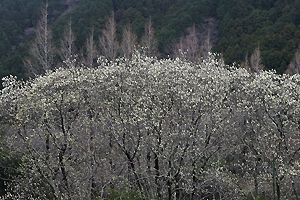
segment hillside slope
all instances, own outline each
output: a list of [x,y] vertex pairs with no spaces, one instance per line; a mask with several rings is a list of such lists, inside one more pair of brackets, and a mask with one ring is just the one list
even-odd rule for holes
[[[236,62],[240,63],[244,61],[246,55],[251,55],[257,45],[260,45],[263,63],[267,69],[275,69],[280,73],[284,72],[294,55],[300,41],[300,0],[262,0],[258,2],[251,0],[188,0],[184,1],[180,0],[100,0],[49,0],[49,22],[52,26],[54,42],[58,46],[64,27],[70,18],[73,22],[73,30],[76,37],[76,45],[78,49],[84,47],[87,37],[93,27],[96,41],[106,21],[113,10],[117,24],[117,37],[120,42],[122,31],[126,25],[131,24],[133,30],[139,38],[142,36],[145,24],[151,16],[156,33],[155,35],[158,40],[160,55],[167,56],[168,52],[168,45],[178,41],[181,36],[186,33],[187,28],[195,24],[199,31],[204,20],[208,18],[216,19],[219,33],[213,47],[213,51],[223,53],[226,63]],[[0,77],[10,74],[16,75],[21,78],[25,78],[22,60],[28,55],[28,45],[34,36],[34,32],[42,2],[37,0],[0,0]]]

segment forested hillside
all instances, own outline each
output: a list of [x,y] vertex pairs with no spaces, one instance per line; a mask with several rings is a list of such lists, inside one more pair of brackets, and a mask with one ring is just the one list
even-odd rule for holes
[[[54,43],[58,45],[67,21],[73,19],[73,30],[76,37],[75,45],[79,49],[84,47],[86,39],[93,27],[95,40],[102,34],[102,29],[111,12],[114,11],[117,24],[117,37],[120,42],[124,26],[130,24],[134,33],[141,39],[146,22],[151,16],[158,44],[159,55],[165,57],[171,53],[172,44],[178,42],[180,37],[187,34],[187,28],[195,24],[199,35],[203,34],[203,29],[208,27],[204,25],[206,19],[215,19],[214,25],[219,32],[212,37],[213,51],[222,53],[227,64],[234,62],[240,63],[245,61],[245,57],[251,55],[259,43],[262,60],[267,69],[276,69],[279,73],[283,73],[292,59],[300,41],[300,12],[300,0],[276,0],[263,0],[257,1],[245,0],[197,0],[177,1],[161,0],[100,0],[49,0],[49,20],[53,35]],[[24,58],[28,56],[28,45],[34,36],[36,26],[43,1],[33,0],[0,0],[0,77],[12,74],[22,78],[26,77],[23,65]]]
[[283,73],[293,57],[300,41],[300,1],[285,1],[281,0],[275,1],[269,0],[255,1],[246,1],[224,1],[223,5],[218,6],[218,11],[217,16],[221,21],[219,29],[221,36],[221,42],[216,46],[215,51],[224,52],[224,56],[227,63],[243,60],[247,54],[251,54],[259,42],[261,48],[263,64],[269,69],[276,69],[279,73]]

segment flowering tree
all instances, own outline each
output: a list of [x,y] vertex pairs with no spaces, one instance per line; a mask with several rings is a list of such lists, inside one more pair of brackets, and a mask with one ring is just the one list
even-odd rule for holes
[[236,149],[239,159],[234,162],[238,167],[237,171],[242,174],[245,183],[254,199],[267,194],[273,194],[268,197],[275,199],[291,199],[291,197],[298,199],[299,191],[295,190],[299,187],[299,180],[296,180],[299,175],[299,116],[299,102],[296,91],[299,91],[299,76],[290,77],[277,75],[273,72],[262,72],[256,75],[241,76],[232,83],[232,89],[234,94],[232,102],[236,102],[233,107],[238,116],[234,121],[235,125],[236,139]]
[[[280,76],[272,72],[265,72],[250,74],[244,69],[225,66],[223,62],[210,53],[206,59],[198,63],[180,59],[165,59],[159,60],[136,52],[131,59],[119,58],[113,62],[103,59],[98,60],[99,66],[95,68],[81,67],[75,66],[77,62],[73,61],[68,69],[61,68],[25,82],[18,81],[13,77],[4,78],[4,87],[0,95],[1,120],[8,126],[9,133],[7,138],[10,150],[21,155],[22,163],[18,170],[19,174],[9,186],[16,199],[25,198],[59,199],[104,198],[109,196],[109,187],[124,194],[136,191],[135,198],[156,199],[241,199],[250,194],[255,198],[264,192],[272,192],[271,198],[296,198],[299,194],[299,143],[298,139],[299,107],[299,76]],[[245,160],[230,158],[237,155]]]

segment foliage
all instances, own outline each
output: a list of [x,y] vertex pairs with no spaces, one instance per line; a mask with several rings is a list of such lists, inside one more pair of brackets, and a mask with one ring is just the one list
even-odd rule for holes
[[262,1],[259,3],[252,1],[233,1],[220,1],[218,5],[218,17],[221,21],[220,25],[221,41],[226,41],[226,43],[221,43],[214,48],[215,51],[223,53],[226,63],[239,62],[243,62],[246,54],[252,54],[259,43],[261,50],[262,60],[267,69],[275,69],[282,75],[291,61],[299,43],[299,22],[300,16],[297,12],[300,7],[299,1],[286,1],[280,0],[276,1]]
[[86,68],[74,61],[66,61],[67,69],[60,68],[24,82],[11,76],[4,78],[4,88],[1,92],[0,117],[10,126],[7,140],[11,152],[18,152],[22,158],[22,164],[18,169],[19,174],[9,186],[17,198],[42,197],[54,199],[109,198],[111,187],[119,195],[131,196],[136,193],[142,198],[150,199],[202,199],[242,199],[250,194],[254,199],[265,194],[268,198],[281,199],[291,199],[299,196],[299,175],[300,171],[299,158],[299,134],[300,108],[299,104],[300,84],[300,76],[277,75],[272,71],[260,71],[252,74],[243,69],[227,66],[213,54],[209,54],[207,58],[198,63],[182,59],[159,59],[136,52],[131,59],[119,58],[113,62],[100,57],[97,68]]

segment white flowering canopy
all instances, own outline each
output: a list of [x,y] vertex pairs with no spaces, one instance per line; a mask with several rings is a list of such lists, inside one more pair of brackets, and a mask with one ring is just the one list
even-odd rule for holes
[[12,152],[18,152],[22,158],[22,163],[19,168],[19,174],[9,186],[15,198],[70,199],[109,197],[111,187],[125,194],[136,191],[136,198],[202,199],[200,198],[239,199],[248,195],[257,196],[264,193],[286,198],[293,198],[299,194],[299,168],[300,76],[277,75],[274,71],[263,71],[251,75],[247,70],[227,66],[212,53],[203,61],[196,63],[181,59],[158,59],[142,55],[137,52],[131,59],[119,58],[113,63],[99,57],[97,68],[77,67],[74,62],[67,61],[69,69],[60,68],[27,81],[19,81],[13,76],[4,78],[0,98],[0,118],[9,128],[7,139]]

